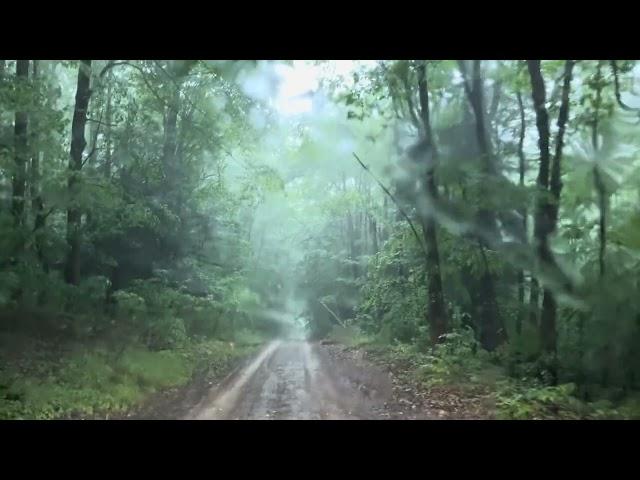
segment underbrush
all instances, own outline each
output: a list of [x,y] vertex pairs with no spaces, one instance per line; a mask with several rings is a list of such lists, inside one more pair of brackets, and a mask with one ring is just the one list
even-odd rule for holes
[[379,337],[366,336],[354,327],[347,329],[334,329],[329,338],[349,347],[366,349],[368,353],[382,363],[388,365],[401,380],[417,385],[423,390],[434,392],[444,389],[456,391],[458,395],[474,395],[480,392],[489,394],[495,409],[495,417],[504,419],[640,419],[640,395],[629,395],[617,401],[601,400],[588,402],[581,399],[575,384],[568,383],[552,386],[545,383],[544,366],[530,365],[516,377],[510,374],[503,350],[490,353],[479,348],[471,331],[462,330],[448,334],[443,342],[427,353],[415,343],[386,342]]
[[233,344],[216,340],[207,340],[185,344],[179,349],[152,351],[142,346],[133,346],[119,352],[107,347],[78,347],[54,361],[50,359],[36,358],[29,362],[3,364],[0,374],[0,419],[40,419],[102,417],[107,414],[122,414],[138,404],[154,392],[187,384],[198,368],[207,368],[218,374],[229,370],[238,359],[251,353],[256,347],[240,343]]
[[344,327],[340,326],[334,326],[327,336],[325,338],[326,341],[338,343],[350,347],[357,347],[375,343],[376,339],[369,335],[364,334],[360,329],[354,326],[348,326]]

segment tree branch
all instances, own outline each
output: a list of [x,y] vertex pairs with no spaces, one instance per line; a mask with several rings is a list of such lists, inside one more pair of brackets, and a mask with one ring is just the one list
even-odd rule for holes
[[422,252],[427,259],[428,257],[427,252],[425,247],[420,236],[417,231],[412,221],[408,215],[404,210],[391,192],[387,188],[371,171],[360,159],[354,152],[353,155],[362,168],[369,173],[369,174],[377,183],[381,188],[391,199],[398,208],[403,217],[405,218],[409,225],[413,233],[421,248]]
[[640,111],[640,109],[636,108],[630,107],[623,102],[622,102],[621,98],[619,81],[618,70],[616,60],[611,60],[610,63],[614,78],[614,83],[615,95],[617,102],[622,109],[628,111],[632,111],[636,112]]
[[84,166],[93,155],[95,152],[97,148],[97,138],[99,134],[101,123],[102,116],[103,112],[103,109],[101,109],[97,127],[94,136],[92,140],[93,147],[91,152],[90,152],[82,163],[82,167],[85,167]]
[[341,327],[346,328],[346,327],[333,311],[324,303],[320,300],[317,301],[334,317]]
[[162,96],[158,94],[148,81],[146,77],[146,72],[139,66],[132,63],[128,61],[115,62],[111,61],[104,67],[99,76],[101,79],[106,73],[108,71],[116,66],[124,65],[135,69],[141,73],[142,79],[150,91],[163,106],[168,105],[168,101],[165,100]]

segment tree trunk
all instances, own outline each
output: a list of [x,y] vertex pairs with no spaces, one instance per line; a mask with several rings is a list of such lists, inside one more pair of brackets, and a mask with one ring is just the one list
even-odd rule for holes
[[532,275],[530,282],[529,310],[529,323],[537,329],[539,326],[539,315],[540,311],[539,298],[539,291],[540,287],[536,277]]
[[78,202],[79,186],[79,177],[82,166],[84,150],[86,146],[85,131],[90,94],[91,60],[81,60],[78,70],[77,85],[74,112],[72,123],[68,187],[69,199],[70,203],[67,212],[67,234],[68,254],[66,262],[65,275],[66,282],[78,286],[80,279],[81,217],[82,213]]
[[[522,190],[525,186],[524,179],[526,171],[526,162],[523,147],[526,130],[525,113],[521,92],[518,89],[517,95],[520,117],[520,128],[518,146],[519,170],[519,185]],[[526,314],[526,310],[524,301],[525,293],[525,279],[524,270],[520,268],[517,275],[518,291],[518,296],[519,310],[516,322],[516,332],[519,336],[522,331],[523,318]],[[520,212],[522,219],[524,238],[526,242],[527,236],[527,209],[525,205]]]
[[420,113],[423,129],[424,141],[427,153],[424,158],[425,170],[424,187],[421,189],[427,200],[427,209],[422,216],[422,227],[426,245],[427,260],[426,275],[428,298],[426,316],[430,327],[431,341],[434,345],[441,341],[443,336],[448,330],[448,324],[443,292],[438,244],[437,239],[436,224],[433,213],[433,204],[438,194],[435,178],[435,169],[437,158],[437,150],[433,138],[430,121],[428,82],[426,67],[426,61],[418,67],[418,80]]
[[[598,197],[599,219],[599,253],[598,257],[599,269],[599,276],[603,278],[605,270],[605,261],[604,263],[606,244],[606,193],[604,183],[602,179],[599,166],[596,164],[593,169],[594,177],[594,184]],[[596,96],[594,108],[594,119],[592,127],[592,145],[596,155],[599,147],[598,143],[599,111],[601,102],[602,84],[601,86],[602,78],[601,71],[602,61],[599,61],[597,66],[596,81]]]
[[[561,174],[561,165],[564,142],[564,135],[569,113],[569,99],[574,61],[568,60],[565,63],[564,79],[561,104],[557,123],[558,129],[558,134],[556,142],[556,149],[551,169],[550,190],[552,197],[550,208],[550,222],[548,234],[555,232],[557,223],[562,189]],[[555,354],[557,347],[557,338],[556,326],[557,306],[554,294],[548,289],[544,289],[541,322],[543,345],[546,345],[546,350]],[[554,364],[551,372],[553,383],[557,383],[557,373],[554,358]],[[547,243],[547,249],[552,261],[552,255]]]
[[[493,157],[492,149],[487,130],[485,117],[483,85],[481,73],[481,60],[474,60],[471,82],[470,86],[467,79],[467,70],[464,61],[459,62],[460,69],[463,76],[465,90],[475,118],[475,124],[476,136],[479,152],[483,162],[485,174],[491,176],[497,173]],[[483,297],[480,322],[480,337],[481,345],[487,350],[492,351],[506,339],[506,332],[499,312],[495,288],[495,279],[489,268],[485,250],[486,242],[481,241],[479,246],[485,268],[481,278]],[[500,238],[495,213],[486,208],[481,207],[477,214],[477,221],[479,228],[487,228],[493,238]],[[481,185],[481,196],[488,196],[489,194],[484,185]]]
[[[172,89],[170,99],[165,107],[164,118],[164,133],[163,154],[162,158],[164,174],[165,192],[169,209],[176,214],[177,230],[181,232],[184,227],[184,217],[181,212],[182,204],[182,169],[178,156],[179,154],[178,149],[179,145],[178,140],[178,118],[181,106],[180,95],[180,84],[177,79],[178,85],[169,84]],[[172,257],[179,256],[182,245],[180,242],[173,242],[170,253]]]
[[[35,248],[38,259],[44,271],[48,272],[48,266],[44,258],[43,239],[43,232],[45,224],[44,205],[40,190],[40,159],[42,154],[39,144],[41,137],[39,130],[40,126],[37,116],[34,115],[31,122],[32,137],[33,143],[31,165],[30,193],[32,204],[32,210],[34,214],[34,226]],[[35,83],[39,75],[39,60],[33,60],[33,65],[32,76]]]
[[370,234],[372,249],[372,254],[376,254],[379,250],[378,239],[378,231],[377,222],[371,214],[369,224]]
[[551,211],[552,231],[555,227],[558,217],[560,196],[562,188],[561,175],[562,171],[561,166],[562,156],[564,144],[564,136],[569,115],[571,80],[572,82],[572,73],[575,62],[571,60],[565,61],[564,77],[564,81],[562,89],[561,103],[557,122],[558,132],[556,140],[555,153],[551,169],[550,190],[555,202]]
[[[548,236],[556,229],[562,185],[561,180],[561,162],[565,128],[569,112],[569,104],[570,84],[574,62],[569,60],[565,64],[565,71],[561,105],[557,123],[558,127],[558,135],[556,145],[556,150],[551,169],[551,178],[549,182],[549,120],[545,105],[545,90],[544,81],[541,74],[539,60],[531,60],[528,64],[532,87],[532,95],[535,107],[541,157],[538,180],[539,194],[537,205],[534,234],[540,259],[545,265],[556,264],[548,243]],[[557,346],[556,320],[557,312],[557,306],[554,294],[549,288],[544,288],[540,330],[544,351],[553,355],[553,365],[551,369],[553,383],[557,382],[557,372],[555,362]],[[551,200],[547,199],[546,192],[547,188],[551,194]]]
[[357,272],[356,257],[356,253],[354,237],[354,227],[352,215],[350,208],[347,211],[347,232],[349,248],[349,257],[351,262],[351,273],[354,279],[357,278],[358,270]]
[[[536,124],[539,136],[538,142],[540,153],[540,162],[537,182],[538,190],[534,226],[534,234],[538,256],[540,261],[544,262],[548,261],[551,254],[548,244],[548,235],[550,231],[551,218],[550,205],[547,199],[547,193],[549,185],[549,165],[550,161],[549,148],[549,120],[545,104],[546,98],[546,92],[543,78],[540,69],[540,60],[529,60],[527,63],[532,85],[532,95],[536,117]],[[543,312],[540,323],[540,329],[543,347],[546,352],[555,353],[556,349],[555,336],[555,303],[552,299],[552,293],[545,289],[543,296]]]
[[[21,227],[24,223],[24,209],[26,182],[26,166],[28,154],[28,141],[27,137],[28,121],[28,116],[26,110],[18,109],[15,113],[14,134],[15,150],[15,169],[12,180],[12,213],[16,227]],[[29,60],[16,60],[16,79],[19,89],[23,91],[27,88],[29,66]]]
[[389,239],[390,234],[389,231],[389,224],[391,219],[389,214],[389,210],[388,199],[386,195],[383,200],[383,224],[381,230],[381,238],[384,243]]
[[111,174],[112,157],[111,144],[111,134],[112,112],[112,86],[113,78],[111,70],[108,74],[107,83],[107,89],[105,123],[105,149],[104,172],[105,178],[110,178]]

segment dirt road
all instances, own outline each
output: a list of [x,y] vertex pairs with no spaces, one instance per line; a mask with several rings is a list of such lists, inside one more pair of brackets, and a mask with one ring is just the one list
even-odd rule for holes
[[388,374],[372,365],[361,363],[356,360],[334,359],[322,346],[303,341],[274,341],[267,346],[254,360],[213,390],[187,415],[186,419],[375,419],[393,418],[393,414],[392,385]]

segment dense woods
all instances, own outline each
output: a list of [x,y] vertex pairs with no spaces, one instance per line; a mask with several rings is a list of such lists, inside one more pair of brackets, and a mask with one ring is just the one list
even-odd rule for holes
[[[0,60],[0,361],[0,418],[55,418],[81,412],[124,411],[149,393],[185,381],[202,361],[225,364],[274,336],[300,334],[314,340],[333,338],[386,350],[390,354],[427,365],[418,375],[449,381],[477,372],[498,371],[497,404],[508,418],[538,418],[543,404],[579,418],[592,415],[636,417],[640,370],[640,203],[638,62],[623,60],[414,60],[349,62],[350,68],[338,69],[340,62]],[[316,73],[317,83],[281,105],[278,74],[305,68]],[[162,362],[162,372],[147,373]]]

